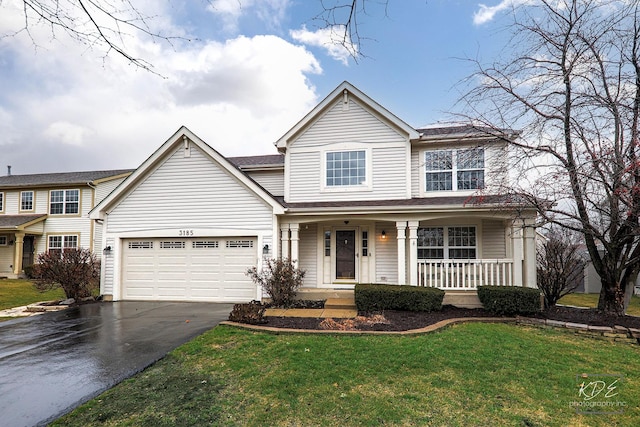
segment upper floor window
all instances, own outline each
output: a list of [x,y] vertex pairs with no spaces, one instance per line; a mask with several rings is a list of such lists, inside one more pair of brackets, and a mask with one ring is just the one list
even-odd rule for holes
[[55,235],[48,237],[48,251],[51,252],[60,254],[67,249],[78,248],[78,235]]
[[427,227],[418,229],[418,259],[476,259],[477,251],[476,226],[458,226],[456,227]]
[[468,149],[425,151],[425,191],[475,190],[484,188],[484,150],[481,148],[472,148]]
[[355,150],[357,151],[326,152],[326,187],[351,186],[360,186],[366,184],[367,171],[366,168],[366,150]]
[[34,192],[32,191],[22,191],[20,194],[20,210],[23,211],[32,211],[34,208]]
[[50,214],[79,214],[79,190],[75,189],[73,190],[52,190],[50,193]]

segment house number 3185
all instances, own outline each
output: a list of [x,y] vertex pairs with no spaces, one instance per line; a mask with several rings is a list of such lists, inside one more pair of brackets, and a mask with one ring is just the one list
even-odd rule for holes
[[179,236],[192,236],[194,235],[194,231],[192,230],[188,230],[184,229],[186,230],[179,230]]

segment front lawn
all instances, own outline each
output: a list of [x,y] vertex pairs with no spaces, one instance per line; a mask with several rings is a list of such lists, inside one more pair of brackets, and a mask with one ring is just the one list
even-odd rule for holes
[[62,289],[56,289],[44,292],[41,292],[36,289],[31,281],[20,279],[0,279],[0,310],[22,306],[42,301],[65,299],[65,295]]
[[[561,298],[558,303],[565,305],[570,305],[580,307],[588,307],[595,308],[598,304],[599,294],[572,293]],[[640,296],[632,296],[626,315],[627,314],[636,316],[640,316]]]
[[[411,336],[288,334],[277,335],[219,326],[181,347],[147,370],[115,387],[54,423],[58,426],[200,426],[206,425],[249,426],[376,426],[380,425],[425,426],[640,426],[640,346],[584,337],[564,331],[500,324],[469,323],[454,326],[432,334]],[[613,400],[625,403],[624,414],[578,415],[570,403],[580,400],[576,374],[624,374]]]

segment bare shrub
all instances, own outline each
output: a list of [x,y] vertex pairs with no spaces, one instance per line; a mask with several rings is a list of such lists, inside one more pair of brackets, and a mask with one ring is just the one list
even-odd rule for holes
[[557,229],[552,229],[547,235],[543,244],[537,250],[537,286],[543,292],[545,309],[554,306],[560,298],[575,291],[584,280],[584,273],[585,261],[580,252],[580,245],[576,234],[567,230]]
[[265,261],[264,267],[260,272],[256,267],[252,267],[247,270],[246,274],[251,278],[253,282],[261,286],[271,299],[274,306],[279,307],[287,307],[291,304],[295,297],[297,289],[302,285],[305,274],[305,271],[295,267],[295,262],[288,258],[283,259],[270,259]]
[[64,291],[67,298],[73,298],[77,300],[93,296],[94,291],[99,290],[100,278],[100,260],[88,249],[77,249],[73,248],[62,251],[50,251],[39,255],[33,269],[34,281],[36,288],[42,291],[61,287]]

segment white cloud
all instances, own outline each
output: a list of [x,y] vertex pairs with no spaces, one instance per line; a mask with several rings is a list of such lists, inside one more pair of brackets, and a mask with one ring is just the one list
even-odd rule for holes
[[497,5],[493,6],[487,6],[484,4],[478,4],[479,9],[475,12],[473,17],[473,21],[475,25],[481,25],[486,23],[494,19],[495,15],[505,10],[510,9],[521,4],[531,3],[531,0],[501,0]]
[[182,125],[186,126],[225,156],[276,153],[273,143],[317,103],[317,93],[306,77],[322,71],[314,56],[303,47],[274,36],[239,37],[225,42],[206,41],[181,45],[177,51],[166,45],[134,37],[127,38],[128,46],[138,55],[148,59],[165,78],[146,72],[113,55],[103,61],[103,52],[90,50],[60,35],[54,40],[44,37],[36,50],[27,34],[0,39],[0,81],[11,82],[0,91],[0,128],[6,136],[0,140],[4,162],[13,166],[14,174],[60,171],[136,167]]
[[53,141],[75,146],[80,146],[84,145],[86,138],[91,132],[84,126],[74,124],[64,121],[59,121],[50,124],[44,131],[43,135]]
[[331,57],[347,65],[349,57],[357,55],[358,50],[358,46],[352,42],[349,38],[343,42],[345,26],[336,26],[319,29],[315,32],[307,30],[306,26],[303,25],[301,29],[297,30],[291,30],[290,34],[293,39],[304,44],[312,46],[320,47],[326,50]]

